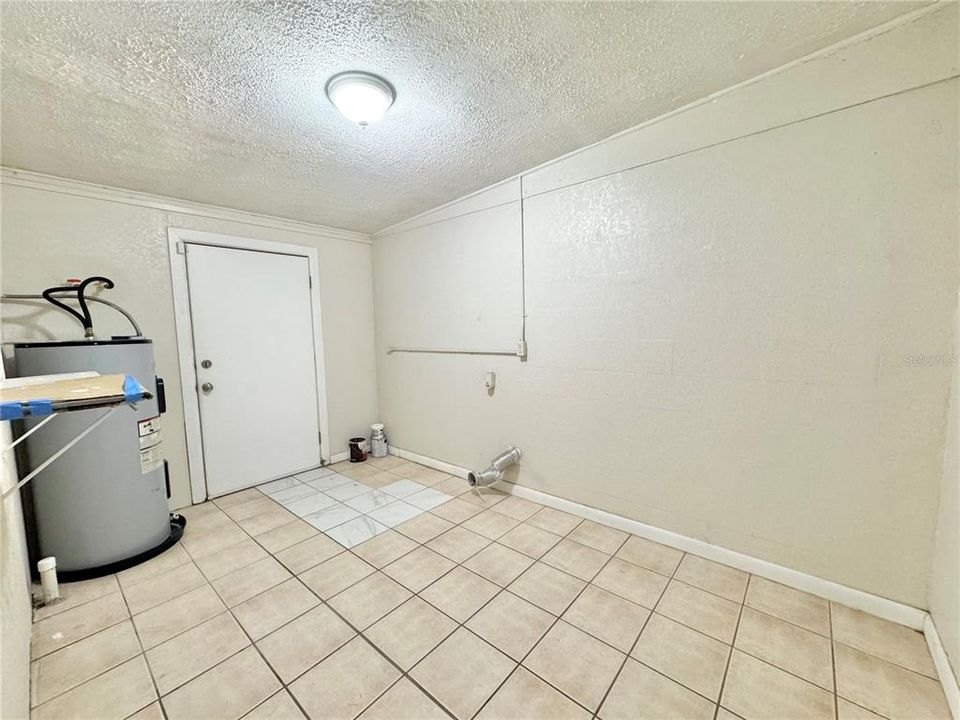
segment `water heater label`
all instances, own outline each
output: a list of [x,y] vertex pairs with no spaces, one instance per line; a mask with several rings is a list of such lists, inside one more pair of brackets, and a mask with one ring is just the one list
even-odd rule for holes
[[142,474],[146,474],[162,466],[163,461],[160,416],[158,415],[139,421],[138,426],[140,449],[140,461]]

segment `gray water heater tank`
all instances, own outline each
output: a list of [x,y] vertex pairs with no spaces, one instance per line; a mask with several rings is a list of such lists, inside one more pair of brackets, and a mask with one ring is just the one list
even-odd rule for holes
[[[123,407],[31,481],[37,540],[41,557],[55,556],[61,573],[95,572],[161,548],[170,541],[171,529],[152,341],[142,338],[15,344],[15,375],[26,376],[92,371],[103,374],[124,373],[131,375],[153,394],[153,399],[138,402],[135,409]],[[24,441],[30,468],[34,467],[72,440],[95,420],[104,410],[86,410],[61,414]],[[40,420],[26,420],[28,427]]]

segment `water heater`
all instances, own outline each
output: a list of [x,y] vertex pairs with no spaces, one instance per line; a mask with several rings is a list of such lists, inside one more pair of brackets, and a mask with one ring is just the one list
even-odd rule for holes
[[[19,343],[14,346],[15,375],[26,376],[95,371],[102,374],[125,373],[132,375],[155,397],[138,402],[135,409],[121,408],[66,454],[31,481],[37,542],[41,556],[56,556],[60,575],[84,573],[90,577],[144,554],[162,550],[170,540],[171,529],[160,417],[163,394],[157,390],[152,342],[144,338],[125,338],[60,342]],[[37,465],[89,426],[102,410],[67,412],[25,441],[29,465]]]
[[[23,342],[14,344],[14,374],[20,377],[94,371],[103,374],[132,374],[153,397],[116,410],[80,442],[31,480],[26,490],[32,496],[33,536],[39,557],[55,556],[60,579],[75,580],[116,572],[162,552],[180,538],[185,520],[169,513],[169,491],[161,417],[166,408],[162,382],[156,377],[152,341],[143,337],[134,319],[123,308],[84,292],[89,285],[112,288],[111,280],[97,276],[66,286],[47,289],[40,295],[2,295],[3,300],[22,301],[46,300],[77,318],[84,328],[85,339],[50,342]],[[63,413],[23,441],[24,470],[39,465],[93,424],[104,410],[94,409]],[[135,335],[97,339],[87,302],[103,303],[124,314],[134,327]],[[43,420],[38,418],[23,421],[26,430]],[[73,299],[80,307],[79,313],[62,300]]]

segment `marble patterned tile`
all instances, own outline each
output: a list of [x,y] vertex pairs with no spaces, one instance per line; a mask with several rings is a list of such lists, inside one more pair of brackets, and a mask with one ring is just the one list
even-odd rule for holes
[[368,514],[369,517],[389,527],[394,527],[419,515],[424,511],[398,499],[397,501],[386,506],[378,509]]
[[429,510],[442,504],[453,498],[451,496],[431,488],[430,488],[413,493],[404,497],[405,501],[423,510]]
[[350,548],[365,542],[388,530],[388,527],[367,516],[360,516],[325,531],[327,535],[345,547]]
[[295,477],[286,477],[257,486],[257,489],[269,496],[273,496],[277,493],[282,491],[303,484]]
[[296,485],[276,492],[270,495],[271,499],[282,504],[287,507],[292,502],[319,492],[319,491],[312,487],[298,482]]
[[317,491],[312,494],[285,504],[285,507],[296,515],[302,518],[338,504],[337,501],[323,493]]
[[396,501],[396,498],[392,496],[377,490],[369,490],[369,491],[344,500],[344,504],[360,512],[365,514]]
[[360,513],[340,503],[337,503],[318,512],[303,516],[304,520],[319,530],[325,531],[360,516]]
[[335,487],[325,491],[327,495],[340,502],[342,502],[360,495],[371,492],[372,488],[358,481],[352,480],[350,482]]
[[308,483],[314,480],[329,476],[335,474],[334,470],[329,467],[322,467],[296,474],[297,479],[304,483]]
[[383,486],[381,490],[397,498],[401,498],[427,489],[425,485],[406,479],[402,479],[388,485]]
[[351,478],[335,473],[328,473],[328,474],[308,480],[303,481],[308,485],[320,491],[325,491],[353,481]]

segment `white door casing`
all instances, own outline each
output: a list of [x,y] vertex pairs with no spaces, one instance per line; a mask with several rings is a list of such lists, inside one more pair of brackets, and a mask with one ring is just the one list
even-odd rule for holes
[[[317,252],[314,248],[173,228],[168,229],[192,499],[197,502],[321,464],[329,455]],[[198,389],[207,381],[214,386],[208,393]],[[201,368],[202,360],[211,360],[211,368]]]

